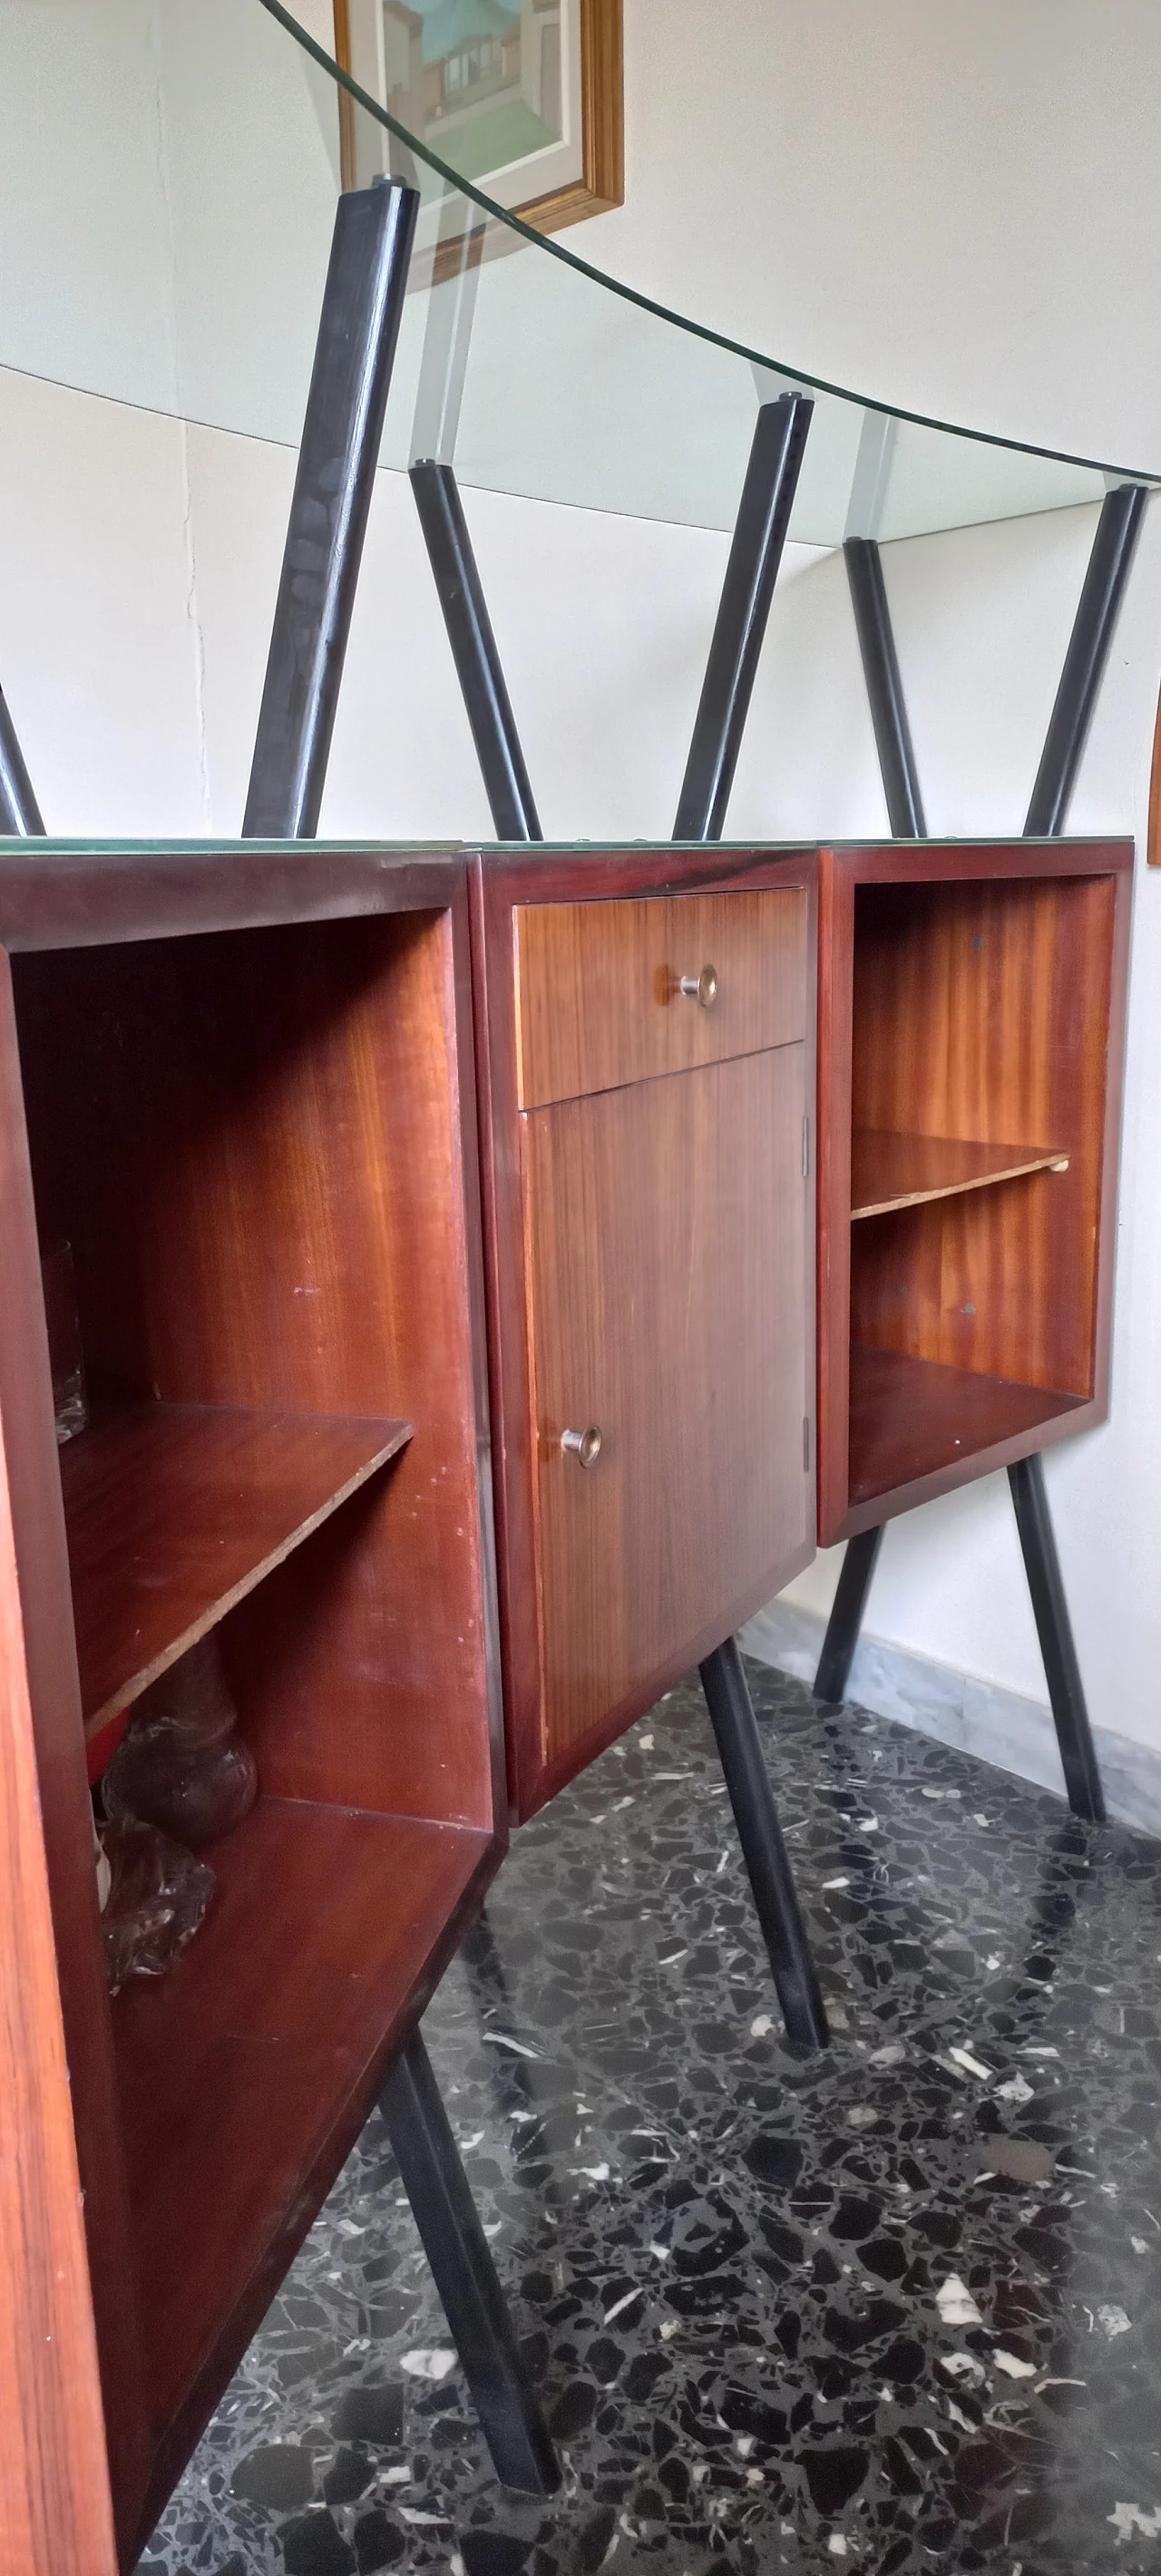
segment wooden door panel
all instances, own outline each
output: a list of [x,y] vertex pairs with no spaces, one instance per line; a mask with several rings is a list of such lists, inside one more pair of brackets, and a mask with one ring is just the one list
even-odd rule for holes
[[[799,887],[660,898],[520,905],[516,909],[519,1098],[524,1109],[773,1048],[804,1038],[807,1012],[808,897]],[[711,967],[717,983],[709,1007],[682,992],[682,978],[695,981]]]
[[[806,1050],[799,1043],[528,1113],[522,1118],[538,1514],[538,1552],[543,1673],[542,1760],[551,1769],[661,1684],[733,1625],[777,1587],[788,1557],[810,1542],[814,1491],[804,1457],[804,1418],[814,1410],[807,1378],[807,1186],[802,1174]],[[589,1470],[561,1447],[562,1433],[594,1424],[601,1430],[601,1456]]]

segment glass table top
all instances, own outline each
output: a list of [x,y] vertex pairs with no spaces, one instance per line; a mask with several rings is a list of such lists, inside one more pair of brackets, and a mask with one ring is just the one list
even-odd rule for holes
[[[418,185],[422,202],[380,463],[399,470],[421,455],[454,464],[460,484],[606,512],[720,529],[732,527],[759,405],[793,389],[812,396],[814,407],[789,537],[826,547],[853,535],[893,539],[1100,500],[1114,483],[1154,479],[1126,464],[1047,454],[871,406],[704,330],[621,287],[469,186],[342,74],[325,46],[274,0],[7,0],[0,10],[0,87],[8,109],[0,179],[0,365],[135,405],[298,448],[341,175],[341,121],[359,185],[388,173]],[[317,29],[330,23],[323,0],[299,0]]]

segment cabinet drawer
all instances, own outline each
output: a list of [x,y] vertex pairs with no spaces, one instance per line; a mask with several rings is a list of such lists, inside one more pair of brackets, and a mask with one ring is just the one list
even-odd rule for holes
[[[521,906],[516,910],[518,1067],[520,1104],[526,1110],[765,1050],[803,1038],[806,1020],[807,896],[797,888],[706,895]],[[683,978],[695,985],[702,978],[702,996],[681,990]],[[715,988],[710,999],[706,970],[712,970]]]

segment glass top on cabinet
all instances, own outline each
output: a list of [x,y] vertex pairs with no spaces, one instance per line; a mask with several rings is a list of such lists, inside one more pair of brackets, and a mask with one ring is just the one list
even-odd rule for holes
[[0,365],[136,405],[298,448],[342,168],[341,124],[358,185],[392,174],[418,185],[422,205],[380,461],[398,470],[422,455],[454,464],[461,484],[613,513],[725,529],[733,524],[758,407],[790,390],[813,396],[814,408],[789,536],[827,546],[853,535],[897,538],[1100,500],[1112,483],[1153,479],[1127,465],[1056,456],[884,411],[720,338],[631,294],[466,185],[338,71],[328,52],[272,0],[6,0],[0,12],[0,87],[8,109],[0,182]]

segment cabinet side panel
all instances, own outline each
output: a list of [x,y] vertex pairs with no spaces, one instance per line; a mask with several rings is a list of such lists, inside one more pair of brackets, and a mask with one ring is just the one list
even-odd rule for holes
[[5,2136],[0,2166],[0,2567],[31,2576],[115,2576],[116,2560],[93,2315],[38,1796],[6,1465],[0,1449],[0,2094]]
[[828,1543],[847,1509],[849,1474],[849,1409],[852,983],[853,891],[848,872],[828,849],[820,853],[818,915],[817,1111],[816,1128],[817,1201],[817,1500],[819,1541]]
[[[91,2532],[74,2553],[62,2543],[45,2569],[101,2567],[102,2496],[112,2473],[119,2529],[131,2534],[146,2476],[146,2434],[128,2244],[127,2202],[114,2096],[109,2007],[102,1974],[95,1870],[45,1326],[8,960],[0,953],[0,1409],[5,1464],[4,1651],[5,1660],[4,1903],[17,1909],[0,1936],[0,1978],[15,1981],[0,2020],[0,2039],[30,2028],[33,2065],[0,2073],[6,2137],[22,2116],[31,2122],[29,2173],[65,2212],[41,2222],[58,2227],[64,2366],[77,2391],[76,2460],[70,2466],[67,2437],[44,2474],[59,2480],[64,2499],[74,2464],[83,2500],[86,2468],[93,2473]],[[70,2236],[78,2213],[79,2163],[106,2415],[109,2470],[93,2446],[85,2318],[90,2292],[78,2285],[79,2253]],[[63,2107],[69,2134],[34,2143],[61,2083],[54,2034],[62,2025],[69,2069]],[[58,2443],[61,2393],[45,2387],[45,2444]],[[10,2274],[3,2255],[4,2305],[18,2296],[19,2262]],[[4,2428],[21,2424],[21,2407],[0,2397]],[[18,2191],[22,2176],[0,2153],[7,2190]],[[41,1877],[46,1864],[52,1928],[44,1921]],[[26,1770],[29,1727],[36,1766],[35,1783]],[[34,2054],[42,2027],[45,2058],[38,2075]],[[26,2563],[15,2551],[0,2558],[5,2569]],[[37,2105],[36,2084],[43,2078],[48,2099]],[[7,2324],[18,2331],[14,2303]]]
[[[767,1599],[811,1537],[813,1489],[804,1447],[806,1224],[811,1191],[802,1169],[806,1050],[799,1044],[528,1114],[524,1142],[535,1388],[545,1686],[544,1762],[551,1768],[601,1731],[612,1712],[681,1665],[718,1619],[724,1636],[739,1598]],[[562,1433],[598,1426],[601,1454],[589,1471],[561,1447]]]

